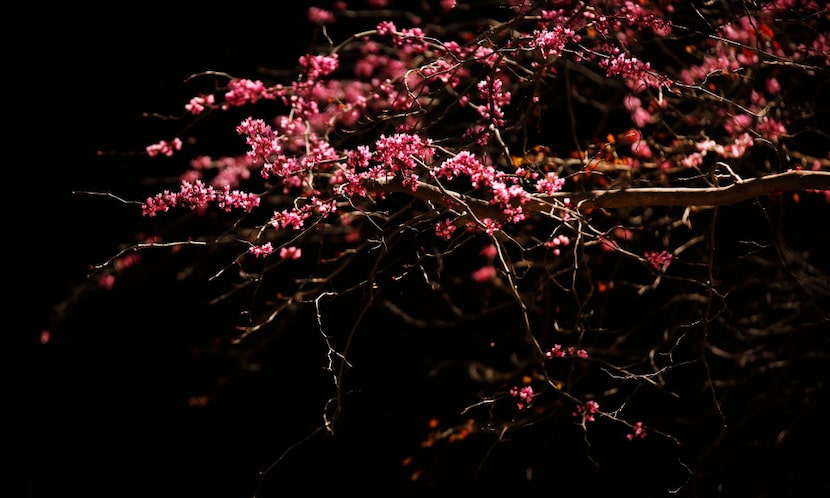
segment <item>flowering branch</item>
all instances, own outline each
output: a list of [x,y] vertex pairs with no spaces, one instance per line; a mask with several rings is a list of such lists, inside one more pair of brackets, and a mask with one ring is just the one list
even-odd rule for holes
[[[571,205],[583,210],[597,208],[611,209],[627,207],[670,206],[727,206],[751,199],[789,192],[830,190],[830,172],[820,171],[790,171],[740,181],[721,187],[637,187],[626,189],[606,189],[583,192],[558,192],[552,195],[531,197],[522,208],[529,214],[545,214],[562,205],[562,201],[569,200]],[[452,206],[462,202],[480,218],[500,218],[502,210],[485,201],[442,189],[419,181],[415,190],[396,182],[378,179],[367,183],[366,188],[372,192],[405,193],[419,199],[445,206]]]
[[[649,412],[651,422],[630,418],[624,411],[643,391],[675,394],[672,375],[715,356],[741,366],[758,363],[756,373],[772,367],[772,355],[754,354],[755,339],[740,336],[754,348],[744,348],[711,332],[741,319],[754,328],[766,315],[738,308],[731,294],[755,291],[720,276],[714,237],[717,217],[672,216],[660,207],[738,206],[745,201],[796,192],[830,200],[829,136],[817,119],[830,68],[828,34],[818,21],[827,14],[811,1],[744,2],[739,15],[714,2],[706,12],[671,2],[493,2],[481,18],[465,19],[475,8],[444,0],[422,16],[388,9],[352,11],[341,1],[333,9],[309,8],[308,19],[320,28],[326,43],[299,58],[299,74],[277,81],[253,80],[211,70],[187,80],[189,85],[211,78],[211,91],[199,92],[184,106],[186,117],[200,120],[233,109],[252,109],[233,129],[246,152],[217,158],[201,153],[194,126],[145,147],[146,156],[171,161],[192,152],[177,185],[136,203],[148,224],[189,212],[217,224],[222,236],[176,231],[186,242],[140,241],[97,268],[101,288],[135,265],[138,250],[189,245],[221,254],[223,261],[207,280],[231,285],[215,302],[247,293],[245,322],[229,342],[234,348],[296,317],[295,309],[310,305],[334,395],[326,401],[325,430],[332,435],[343,410],[361,327],[379,312],[385,326],[462,329],[482,324],[463,349],[485,347],[499,367],[468,358],[466,377],[480,387],[461,415],[474,417],[430,433],[423,447],[462,440],[473,432],[495,434],[495,444],[507,444],[510,433],[562,415],[585,433],[597,423],[617,423],[627,445],[658,437],[682,446],[670,429],[684,425]],[[803,300],[820,309],[827,296],[802,275],[815,271],[808,251],[797,257],[775,238],[776,255],[732,254],[725,258],[777,281],[793,278],[798,283],[770,290],[762,299]],[[716,396],[723,380],[708,371],[694,378]],[[328,29],[345,21],[355,34],[336,44]],[[324,311],[342,299],[350,303],[331,321]],[[828,319],[811,309],[800,316],[808,325]],[[722,411],[716,398],[701,416]],[[777,202],[766,202],[759,210],[780,209]],[[767,333],[785,329],[765,322]]]

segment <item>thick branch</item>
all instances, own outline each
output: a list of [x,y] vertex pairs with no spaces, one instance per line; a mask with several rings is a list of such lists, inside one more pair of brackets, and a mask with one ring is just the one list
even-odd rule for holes
[[749,199],[785,192],[830,189],[830,172],[806,171],[790,171],[782,173],[769,175],[746,180],[721,187],[699,188],[666,187],[621,189],[617,190],[602,190],[571,194],[557,193],[556,198],[570,197],[572,204],[577,204],[585,208],[595,207],[610,208],[653,206],[724,206],[733,205]]
[[[700,188],[670,187],[637,188],[606,190],[596,190],[584,192],[560,192],[550,196],[537,196],[523,206],[527,214],[551,212],[555,204],[561,206],[564,199],[569,199],[572,207],[582,210],[594,208],[610,209],[628,207],[665,206],[722,206],[733,205],[749,199],[785,192],[817,190],[830,190],[830,172],[816,171],[790,171],[741,181],[722,187]],[[485,200],[441,189],[433,185],[419,182],[416,191],[401,185],[395,180],[385,181],[374,181],[366,187],[373,191],[399,192],[446,206],[467,206],[478,218],[488,217],[497,219],[503,216],[500,208],[491,204]]]

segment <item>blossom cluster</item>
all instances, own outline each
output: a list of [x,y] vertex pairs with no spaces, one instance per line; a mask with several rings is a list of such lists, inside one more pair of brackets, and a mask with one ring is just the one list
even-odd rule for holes
[[660,251],[647,251],[644,255],[649,264],[656,270],[661,271],[665,271],[669,266],[673,259],[673,254],[665,250]]
[[577,357],[581,359],[587,359],[589,356],[586,350],[577,348],[572,346],[565,348],[559,344],[555,344],[553,347],[545,351],[545,356],[548,358],[554,358]]
[[534,396],[534,391],[532,387],[527,385],[522,387],[516,386],[511,387],[509,392],[512,397],[516,398],[516,404],[519,409],[523,409],[527,407],[532,403]]
[[599,411],[599,405],[595,400],[590,400],[582,404],[578,405],[575,412],[573,412],[573,416],[580,418],[582,424],[595,421],[596,415]]
[[227,185],[221,188],[214,188],[198,180],[194,183],[183,181],[178,192],[165,191],[147,199],[142,206],[142,212],[145,216],[154,217],[160,212],[166,212],[175,207],[185,207],[193,210],[207,207],[210,203],[214,203],[223,210],[228,212],[237,208],[249,212],[259,206],[260,199],[257,195],[231,189]]
[[[537,306],[552,286],[570,293],[588,288],[606,298],[615,278],[585,268],[621,255],[661,273],[667,271],[679,250],[642,251],[660,231],[677,235],[676,225],[654,220],[654,209],[611,214],[600,202],[643,189],[710,186],[713,164],[755,176],[792,168],[828,169],[830,156],[812,157],[789,151],[797,136],[810,134],[815,108],[788,106],[797,77],[830,67],[828,36],[817,27],[821,14],[816,2],[794,0],[761,2],[762,7],[710,16],[707,35],[675,21],[677,2],[551,2],[509,1],[509,19],[479,21],[449,31],[440,20],[455,19],[457,1],[445,0],[430,15],[372,19],[358,35],[336,43],[329,38],[328,26],[364,16],[335,1],[332,10],[310,6],[307,17],[331,42],[297,58],[298,73],[280,81],[226,75],[214,92],[200,92],[184,104],[185,117],[200,121],[214,113],[250,111],[232,127],[243,153],[215,158],[197,151],[175,188],[145,199],[141,213],[152,218],[178,207],[205,213],[210,208],[258,215],[231,220],[228,230],[240,248],[238,260],[259,267],[279,256],[282,263],[315,256],[320,264],[368,255],[380,265],[393,261],[394,270],[373,268],[367,286],[406,278],[400,274],[417,267],[430,289],[464,288],[463,302],[484,297],[483,309],[501,292],[519,303],[530,335],[559,320],[556,304]],[[284,284],[307,302],[340,291],[329,269]],[[148,157],[173,157],[200,147],[192,127],[143,149]],[[539,369],[554,368],[558,358],[588,359],[587,350],[554,344],[534,359]],[[447,278],[446,261],[486,241],[461,278]],[[539,399],[530,384],[510,387],[508,399],[524,410]],[[585,426],[600,414],[597,400],[579,404],[572,414]],[[810,29],[798,32],[779,22],[791,8]],[[595,315],[581,308],[574,329],[582,330]],[[632,440],[647,436],[641,421],[627,437]],[[755,152],[776,157],[761,165],[750,160]],[[393,252],[387,244],[404,239],[415,242]],[[465,313],[447,293],[448,307],[459,317]],[[670,57],[659,48],[680,46]],[[386,7],[387,1],[373,0],[369,6]],[[572,361],[588,368],[595,362]],[[482,295],[468,296],[471,286]],[[603,217],[620,216],[606,224]]]

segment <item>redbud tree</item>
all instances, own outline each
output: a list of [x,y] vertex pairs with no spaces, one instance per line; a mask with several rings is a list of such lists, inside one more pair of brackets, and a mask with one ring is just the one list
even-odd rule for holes
[[[794,225],[793,211],[827,217],[830,194],[830,138],[826,124],[830,58],[827,4],[808,0],[720,2],[674,1],[430,1],[417,4],[378,0],[359,5],[341,1],[309,7],[304,21],[315,25],[315,35],[295,66],[242,75],[212,70],[192,75],[184,84],[193,95],[174,115],[148,114],[176,127],[153,144],[137,144],[149,162],[164,162],[166,186],[151,182],[144,198],[129,199],[116,192],[79,192],[134,207],[137,235],[108,260],[94,266],[87,286],[111,288],[127,273],[169,255],[183,276],[217,289],[212,303],[235,312],[235,328],[218,332],[226,349],[256,349],[288,328],[304,330],[318,349],[317,363],[327,372],[328,396],[320,402],[320,430],[335,436],[352,396],[385,371],[360,369],[384,357],[423,356],[420,370],[410,363],[411,375],[456,387],[443,407],[424,419],[421,438],[400,465],[413,482],[439,482],[443,455],[462,447],[481,470],[511,454],[527,482],[565,480],[575,464],[598,468],[634,457],[668,462],[666,475],[648,477],[661,489],[676,492],[715,484],[699,478],[716,467],[712,454],[729,454],[732,424],[755,424],[753,409],[775,412],[769,438],[787,438],[787,429],[821,394],[821,381],[809,373],[827,369],[828,284],[826,246],[817,241],[820,222]],[[411,352],[385,347],[386,336],[411,345]],[[511,452],[521,442],[534,441],[532,453]],[[792,226],[807,230],[794,242]]]

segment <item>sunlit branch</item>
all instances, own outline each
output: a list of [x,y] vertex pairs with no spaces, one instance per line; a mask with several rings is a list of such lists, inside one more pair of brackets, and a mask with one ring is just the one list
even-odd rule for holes
[[[569,198],[571,205],[578,205],[580,209],[661,206],[723,206],[734,205],[746,200],[778,193],[830,189],[830,172],[816,171],[790,171],[746,180],[721,187],[657,187],[599,190],[580,192],[560,192],[551,196],[535,197],[522,207],[526,213],[548,213],[555,209],[561,209],[554,202],[562,203]],[[407,193],[417,198],[446,206],[455,203],[462,204],[474,211],[471,215],[481,218],[500,218],[504,215],[499,207],[481,199],[450,191],[420,181],[415,191],[392,180],[374,180],[366,186],[372,191]]]

